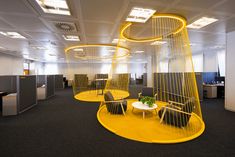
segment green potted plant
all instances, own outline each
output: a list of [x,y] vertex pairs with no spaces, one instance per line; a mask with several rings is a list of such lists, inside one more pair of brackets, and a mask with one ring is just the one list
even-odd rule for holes
[[144,104],[148,105],[149,107],[153,107],[154,102],[155,104],[155,99],[153,97],[145,96],[143,97],[142,97],[140,101]]

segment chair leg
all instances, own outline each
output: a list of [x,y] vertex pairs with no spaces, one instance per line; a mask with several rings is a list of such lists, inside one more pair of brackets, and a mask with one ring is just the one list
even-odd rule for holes
[[125,115],[125,113],[124,108],[122,103],[121,104],[120,103],[121,107],[124,117]]
[[163,120],[166,112],[166,108],[165,108],[161,117],[160,122],[161,124]]

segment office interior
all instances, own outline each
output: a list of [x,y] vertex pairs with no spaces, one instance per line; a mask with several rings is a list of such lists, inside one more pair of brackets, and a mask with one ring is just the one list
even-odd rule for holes
[[235,139],[234,133],[235,129],[233,122],[235,118],[235,100],[233,94],[235,90],[234,80],[235,76],[234,66],[235,14],[234,10],[235,2],[231,0],[120,0],[12,0],[5,1],[1,0],[0,5],[0,138],[0,156],[140,156],[183,156],[231,156],[235,155],[233,147]]

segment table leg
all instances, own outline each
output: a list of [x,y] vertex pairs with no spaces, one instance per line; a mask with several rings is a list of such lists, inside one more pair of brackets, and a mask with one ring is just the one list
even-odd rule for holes
[[145,111],[143,111],[143,119],[145,119]]

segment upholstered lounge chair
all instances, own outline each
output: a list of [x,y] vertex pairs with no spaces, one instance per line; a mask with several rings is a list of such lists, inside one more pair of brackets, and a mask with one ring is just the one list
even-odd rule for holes
[[127,109],[127,101],[125,100],[114,100],[112,93],[109,91],[105,93],[104,96],[104,100],[106,100],[102,103],[106,105],[108,112],[110,112],[112,114],[121,114],[125,115],[125,113]]
[[193,98],[189,98],[183,103],[176,102],[172,101],[169,101],[169,104],[165,106],[164,106],[159,110],[158,115],[160,118],[160,123],[164,122],[163,121],[168,124],[178,127],[185,127],[188,123],[191,117],[193,111],[195,107],[194,103],[194,99]]
[[140,101],[141,98],[145,96],[154,97],[155,101],[156,99],[157,94],[154,94],[154,91],[152,87],[144,87],[143,89],[142,87],[142,92],[140,93],[138,93],[138,100]]

